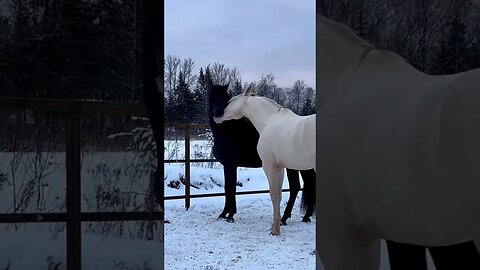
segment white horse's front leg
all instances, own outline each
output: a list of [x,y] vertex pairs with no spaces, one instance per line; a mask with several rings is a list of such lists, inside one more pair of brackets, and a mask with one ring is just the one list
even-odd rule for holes
[[280,221],[281,217],[280,208],[280,204],[282,196],[282,188],[284,173],[284,168],[279,169],[278,167],[273,164],[263,162],[263,168],[268,180],[269,184],[270,195],[273,207],[274,217],[274,221],[272,225],[271,232],[272,235],[280,235]]

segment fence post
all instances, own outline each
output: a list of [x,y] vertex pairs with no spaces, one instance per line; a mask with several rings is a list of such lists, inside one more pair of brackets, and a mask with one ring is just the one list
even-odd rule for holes
[[185,204],[186,210],[188,210],[190,206],[190,125],[186,123],[185,128],[185,183]]
[[66,183],[67,195],[66,199],[67,217],[67,270],[81,270],[81,200],[80,198],[81,188],[80,151],[80,118],[78,106],[73,102],[70,112],[66,114],[66,170]]

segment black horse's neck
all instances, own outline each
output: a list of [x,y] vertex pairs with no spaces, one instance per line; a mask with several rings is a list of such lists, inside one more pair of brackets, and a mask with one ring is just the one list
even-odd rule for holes
[[[223,111],[227,105],[231,97],[228,93],[228,85],[209,85],[208,94],[208,113],[209,123],[213,133],[217,131],[220,125],[214,122],[213,117],[218,116],[216,117],[223,115]],[[220,126],[226,126],[225,124]]]
[[213,108],[213,104],[211,100],[210,101],[211,97],[209,95],[208,108],[208,116],[209,124],[211,131],[214,137],[216,134],[218,129],[218,125],[214,120]]

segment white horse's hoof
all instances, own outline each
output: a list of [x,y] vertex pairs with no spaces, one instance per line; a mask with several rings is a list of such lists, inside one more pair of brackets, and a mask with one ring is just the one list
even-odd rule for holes
[[281,235],[280,234],[280,231],[271,231],[270,235],[277,236]]

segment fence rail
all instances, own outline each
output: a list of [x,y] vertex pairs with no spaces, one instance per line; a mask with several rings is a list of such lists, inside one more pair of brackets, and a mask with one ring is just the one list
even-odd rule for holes
[[[55,222],[66,222],[67,230],[67,270],[81,270],[81,222],[98,221],[126,221],[149,220],[163,220],[163,211],[143,212],[81,212],[81,166],[80,121],[82,113],[101,113],[146,115],[146,110],[143,104],[137,103],[128,103],[72,100],[5,97],[0,97],[0,110],[26,110],[65,113],[66,162],[67,172],[66,178],[67,188],[66,194],[67,208],[66,213],[16,213],[0,214],[0,223],[32,223]],[[194,128],[199,129],[208,129],[209,125],[201,124],[165,123],[165,128],[173,128],[184,129],[185,145],[185,159],[164,160],[165,163],[185,163],[185,175],[186,187],[184,196],[166,196],[164,200],[185,199],[185,208],[190,208],[190,198],[200,198],[220,196],[224,196],[224,193],[190,194],[190,166],[192,162],[217,162],[217,159],[190,159],[190,130]],[[238,195],[269,193],[268,190],[237,192]],[[284,192],[289,190],[283,188]]]
[[90,221],[114,221],[163,220],[163,211],[141,212],[81,212],[81,168],[80,119],[82,113],[100,113],[133,114],[146,115],[146,110],[143,104],[133,103],[104,102],[71,100],[18,98],[0,97],[0,110],[26,110],[65,113],[66,163],[67,172],[66,179],[66,213],[26,213],[20,214],[16,213],[0,214],[0,223],[28,223],[51,222],[66,222],[67,232],[67,269],[72,270],[81,270],[81,222]]
[[[211,193],[195,194],[191,194],[191,185],[190,164],[194,162],[219,162],[215,159],[190,159],[190,139],[191,129],[209,129],[210,125],[203,124],[173,123],[165,123],[165,128],[176,128],[184,130],[185,148],[185,159],[176,159],[164,160],[164,163],[185,163],[185,195],[165,196],[163,200],[172,200],[185,199],[185,208],[188,210],[190,206],[192,198],[203,198],[212,197],[225,196],[225,193]],[[236,195],[245,195],[262,194],[269,193],[269,190],[258,190],[254,191],[248,191],[236,192]],[[282,192],[286,192],[290,191],[290,189],[282,189]]]

